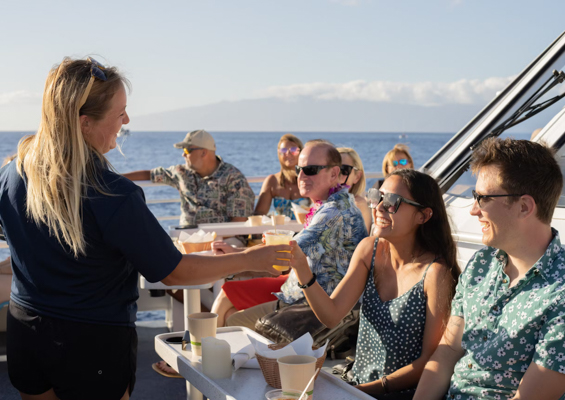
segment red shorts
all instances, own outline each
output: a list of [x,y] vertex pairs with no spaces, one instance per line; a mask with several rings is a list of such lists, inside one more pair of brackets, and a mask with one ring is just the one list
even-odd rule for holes
[[281,287],[289,276],[287,275],[282,275],[275,278],[256,278],[247,280],[226,282],[222,287],[228,298],[237,310],[243,310],[261,304],[278,299],[271,292],[279,292]]

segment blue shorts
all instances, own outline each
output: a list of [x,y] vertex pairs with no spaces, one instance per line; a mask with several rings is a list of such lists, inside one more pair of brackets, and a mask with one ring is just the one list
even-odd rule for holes
[[127,327],[83,323],[42,316],[11,301],[9,307],[7,321],[7,357],[9,377],[12,384],[18,391],[30,395],[38,395],[52,389],[60,400],[82,399],[86,400],[121,399],[127,390],[131,395],[135,382],[135,376],[137,352],[137,334],[135,328]]

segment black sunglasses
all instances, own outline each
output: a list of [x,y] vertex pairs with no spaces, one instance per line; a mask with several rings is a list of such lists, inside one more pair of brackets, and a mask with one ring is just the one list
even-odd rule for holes
[[343,184],[344,185],[346,184],[351,173],[354,170],[358,171],[358,168],[355,167],[350,165],[344,165],[344,164],[340,167],[340,171],[341,175],[347,176]]
[[108,81],[105,72],[104,74],[105,67],[101,64],[92,58],[88,56],[87,61],[91,63],[90,72],[90,79],[81,99],[79,104],[79,108],[85,104],[92,87],[94,80],[98,79],[102,81]]
[[480,195],[474,190],[472,190],[472,194],[475,201],[477,201],[479,208],[482,208],[481,201],[481,200],[486,198],[505,197],[520,197],[524,195],[525,194],[512,194],[492,195]]
[[317,165],[310,165],[302,167],[297,165],[295,168],[296,174],[299,175],[301,171],[303,171],[305,175],[310,176],[317,175],[322,169],[329,168],[333,167],[333,165],[323,165],[325,166]]
[[373,209],[377,208],[378,205],[382,200],[384,209],[390,214],[395,214],[400,206],[402,202],[406,203],[413,206],[421,208],[425,208],[426,207],[414,201],[405,198],[397,194],[391,193],[382,193],[376,189],[373,188],[368,191],[368,196],[369,207]]
[[359,169],[353,166],[343,164],[340,168],[340,171],[342,175],[350,175],[353,170],[359,171],[357,170]]

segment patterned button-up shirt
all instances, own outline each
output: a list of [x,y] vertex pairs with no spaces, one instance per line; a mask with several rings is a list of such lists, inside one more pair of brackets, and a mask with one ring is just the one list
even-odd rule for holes
[[227,222],[233,217],[246,217],[252,215],[255,198],[254,194],[245,177],[237,168],[230,164],[222,161],[220,157],[217,157],[219,164],[217,168],[211,175],[203,177],[184,165],[172,166],[166,169],[161,167],[151,170],[151,181],[155,183],[162,183],[174,187],[179,191],[181,200],[181,225],[189,225],[203,223],[214,223]]
[[509,287],[510,280],[504,271],[507,261],[507,253],[489,246],[477,252],[460,277],[452,307],[452,315],[464,317],[465,323],[462,345],[465,355],[457,362],[446,399],[508,399],[513,397],[524,374],[532,361],[541,366],[565,374],[565,255],[557,231],[553,230],[554,237],[544,254],[515,286]]
[[[360,210],[356,207],[353,196],[349,194],[346,188],[329,196],[326,202],[322,204],[313,217],[309,226],[301,231],[294,239],[307,257],[308,263],[312,272],[316,274],[318,282],[328,295],[332,293],[347,271],[353,253],[358,243],[368,235]],[[298,286],[298,279],[293,269],[280,291],[274,294],[288,305],[304,299],[303,291]]]

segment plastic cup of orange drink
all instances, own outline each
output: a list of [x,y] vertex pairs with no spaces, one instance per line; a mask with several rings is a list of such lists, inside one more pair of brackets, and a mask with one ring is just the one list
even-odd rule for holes
[[[276,230],[269,230],[264,232],[265,240],[265,245],[272,245],[289,244],[293,237],[295,232],[288,230],[282,230],[278,229]],[[286,271],[291,267],[285,266],[273,265],[273,269],[274,268],[280,271]],[[282,251],[280,252],[291,253],[288,251]]]

